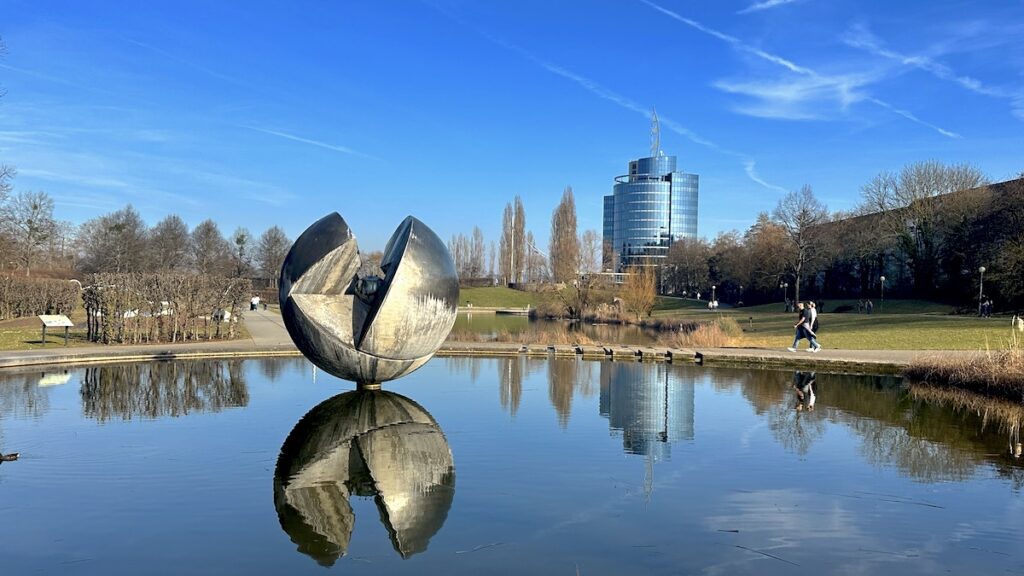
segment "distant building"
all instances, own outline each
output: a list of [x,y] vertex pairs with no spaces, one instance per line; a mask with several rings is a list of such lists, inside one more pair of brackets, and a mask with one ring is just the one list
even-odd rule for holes
[[698,175],[677,171],[677,157],[665,155],[660,149],[657,137],[657,119],[655,114],[653,132],[652,156],[630,161],[627,175],[615,177],[613,193],[604,197],[602,268],[608,272],[621,272],[632,266],[657,266],[664,262],[672,242],[681,238],[697,238]]

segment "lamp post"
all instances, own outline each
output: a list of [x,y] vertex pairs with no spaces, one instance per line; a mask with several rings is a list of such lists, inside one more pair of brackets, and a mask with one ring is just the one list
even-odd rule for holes
[[790,313],[790,309],[788,299],[788,282],[781,282],[779,286],[783,291],[784,295],[785,311]]
[[979,269],[980,278],[979,279],[979,298],[978,311],[980,317],[982,312],[983,288],[983,276],[986,269],[983,265]]
[[886,279],[885,276],[880,276],[880,302],[879,309],[882,313],[884,306],[884,284]]
[[714,301],[715,303],[715,295],[716,285],[712,285],[712,296],[711,300],[713,304],[711,305],[714,306],[715,306]]

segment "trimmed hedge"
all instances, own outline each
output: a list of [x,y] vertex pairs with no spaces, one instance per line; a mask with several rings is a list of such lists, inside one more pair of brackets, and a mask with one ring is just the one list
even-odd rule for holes
[[49,314],[60,314],[69,315],[74,309],[79,299],[79,284],[70,281],[50,279],[37,279],[7,276],[0,276],[0,320]]
[[100,273],[93,275],[83,293],[83,298],[87,316],[87,336],[90,341],[108,344],[191,341],[235,338],[237,321],[241,317],[244,305],[252,296],[252,282],[248,279],[177,273]]

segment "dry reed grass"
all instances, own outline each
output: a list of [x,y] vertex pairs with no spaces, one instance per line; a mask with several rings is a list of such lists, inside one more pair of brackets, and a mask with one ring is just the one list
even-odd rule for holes
[[1020,458],[1024,449],[1024,444],[1021,440],[1021,429],[1024,422],[1024,407],[1021,403],[1000,399],[995,399],[959,389],[944,388],[922,383],[911,383],[908,389],[912,398],[934,404],[951,407],[955,411],[963,413],[972,412],[981,418],[983,428],[994,422],[999,431],[1009,436],[1009,450],[1014,457]]
[[995,399],[959,389],[944,388],[924,383],[910,383],[909,392],[912,398],[930,403],[948,406],[959,412],[973,412],[981,418],[984,426],[994,421],[998,426],[1000,431],[1008,431],[1019,430],[1024,421],[1024,405],[1001,399]]
[[597,343],[582,332],[569,330],[564,327],[550,327],[534,331],[530,330],[518,332],[513,332],[502,330],[493,335],[484,334],[468,330],[451,331],[448,341],[459,342],[503,342],[525,344],[563,345],[592,345]]
[[659,344],[675,348],[714,347],[723,347],[731,345],[742,330],[738,323],[732,318],[721,317],[711,322],[690,323],[681,325],[679,330],[662,334],[659,338]]
[[1024,404],[1024,345],[1015,335],[1006,350],[991,351],[968,358],[953,358],[933,357],[916,361],[904,370],[903,375],[909,380],[964,390],[990,397],[1002,398]]

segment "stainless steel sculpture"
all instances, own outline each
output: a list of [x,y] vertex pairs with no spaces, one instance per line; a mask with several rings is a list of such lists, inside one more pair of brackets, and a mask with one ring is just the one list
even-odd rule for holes
[[356,239],[340,214],[333,213],[312,224],[295,242],[285,259],[280,276],[279,294],[282,316],[291,337],[302,353],[319,367],[340,378],[354,381],[362,387],[378,387],[381,382],[398,378],[422,366],[440,346],[452,328],[456,317],[459,288],[454,263],[445,245],[436,234],[416,218],[407,217],[390,238],[381,261],[382,276],[357,274],[361,265]]
[[315,407],[299,421],[282,446],[274,476],[274,503],[282,526],[299,550],[328,567],[347,552],[355,520],[349,496],[374,496],[380,517],[388,532],[395,550],[404,558],[426,550],[430,539],[443,525],[453,500],[455,477],[451,450],[439,426],[430,414],[415,402],[401,395],[379,390],[357,390],[332,397]]

